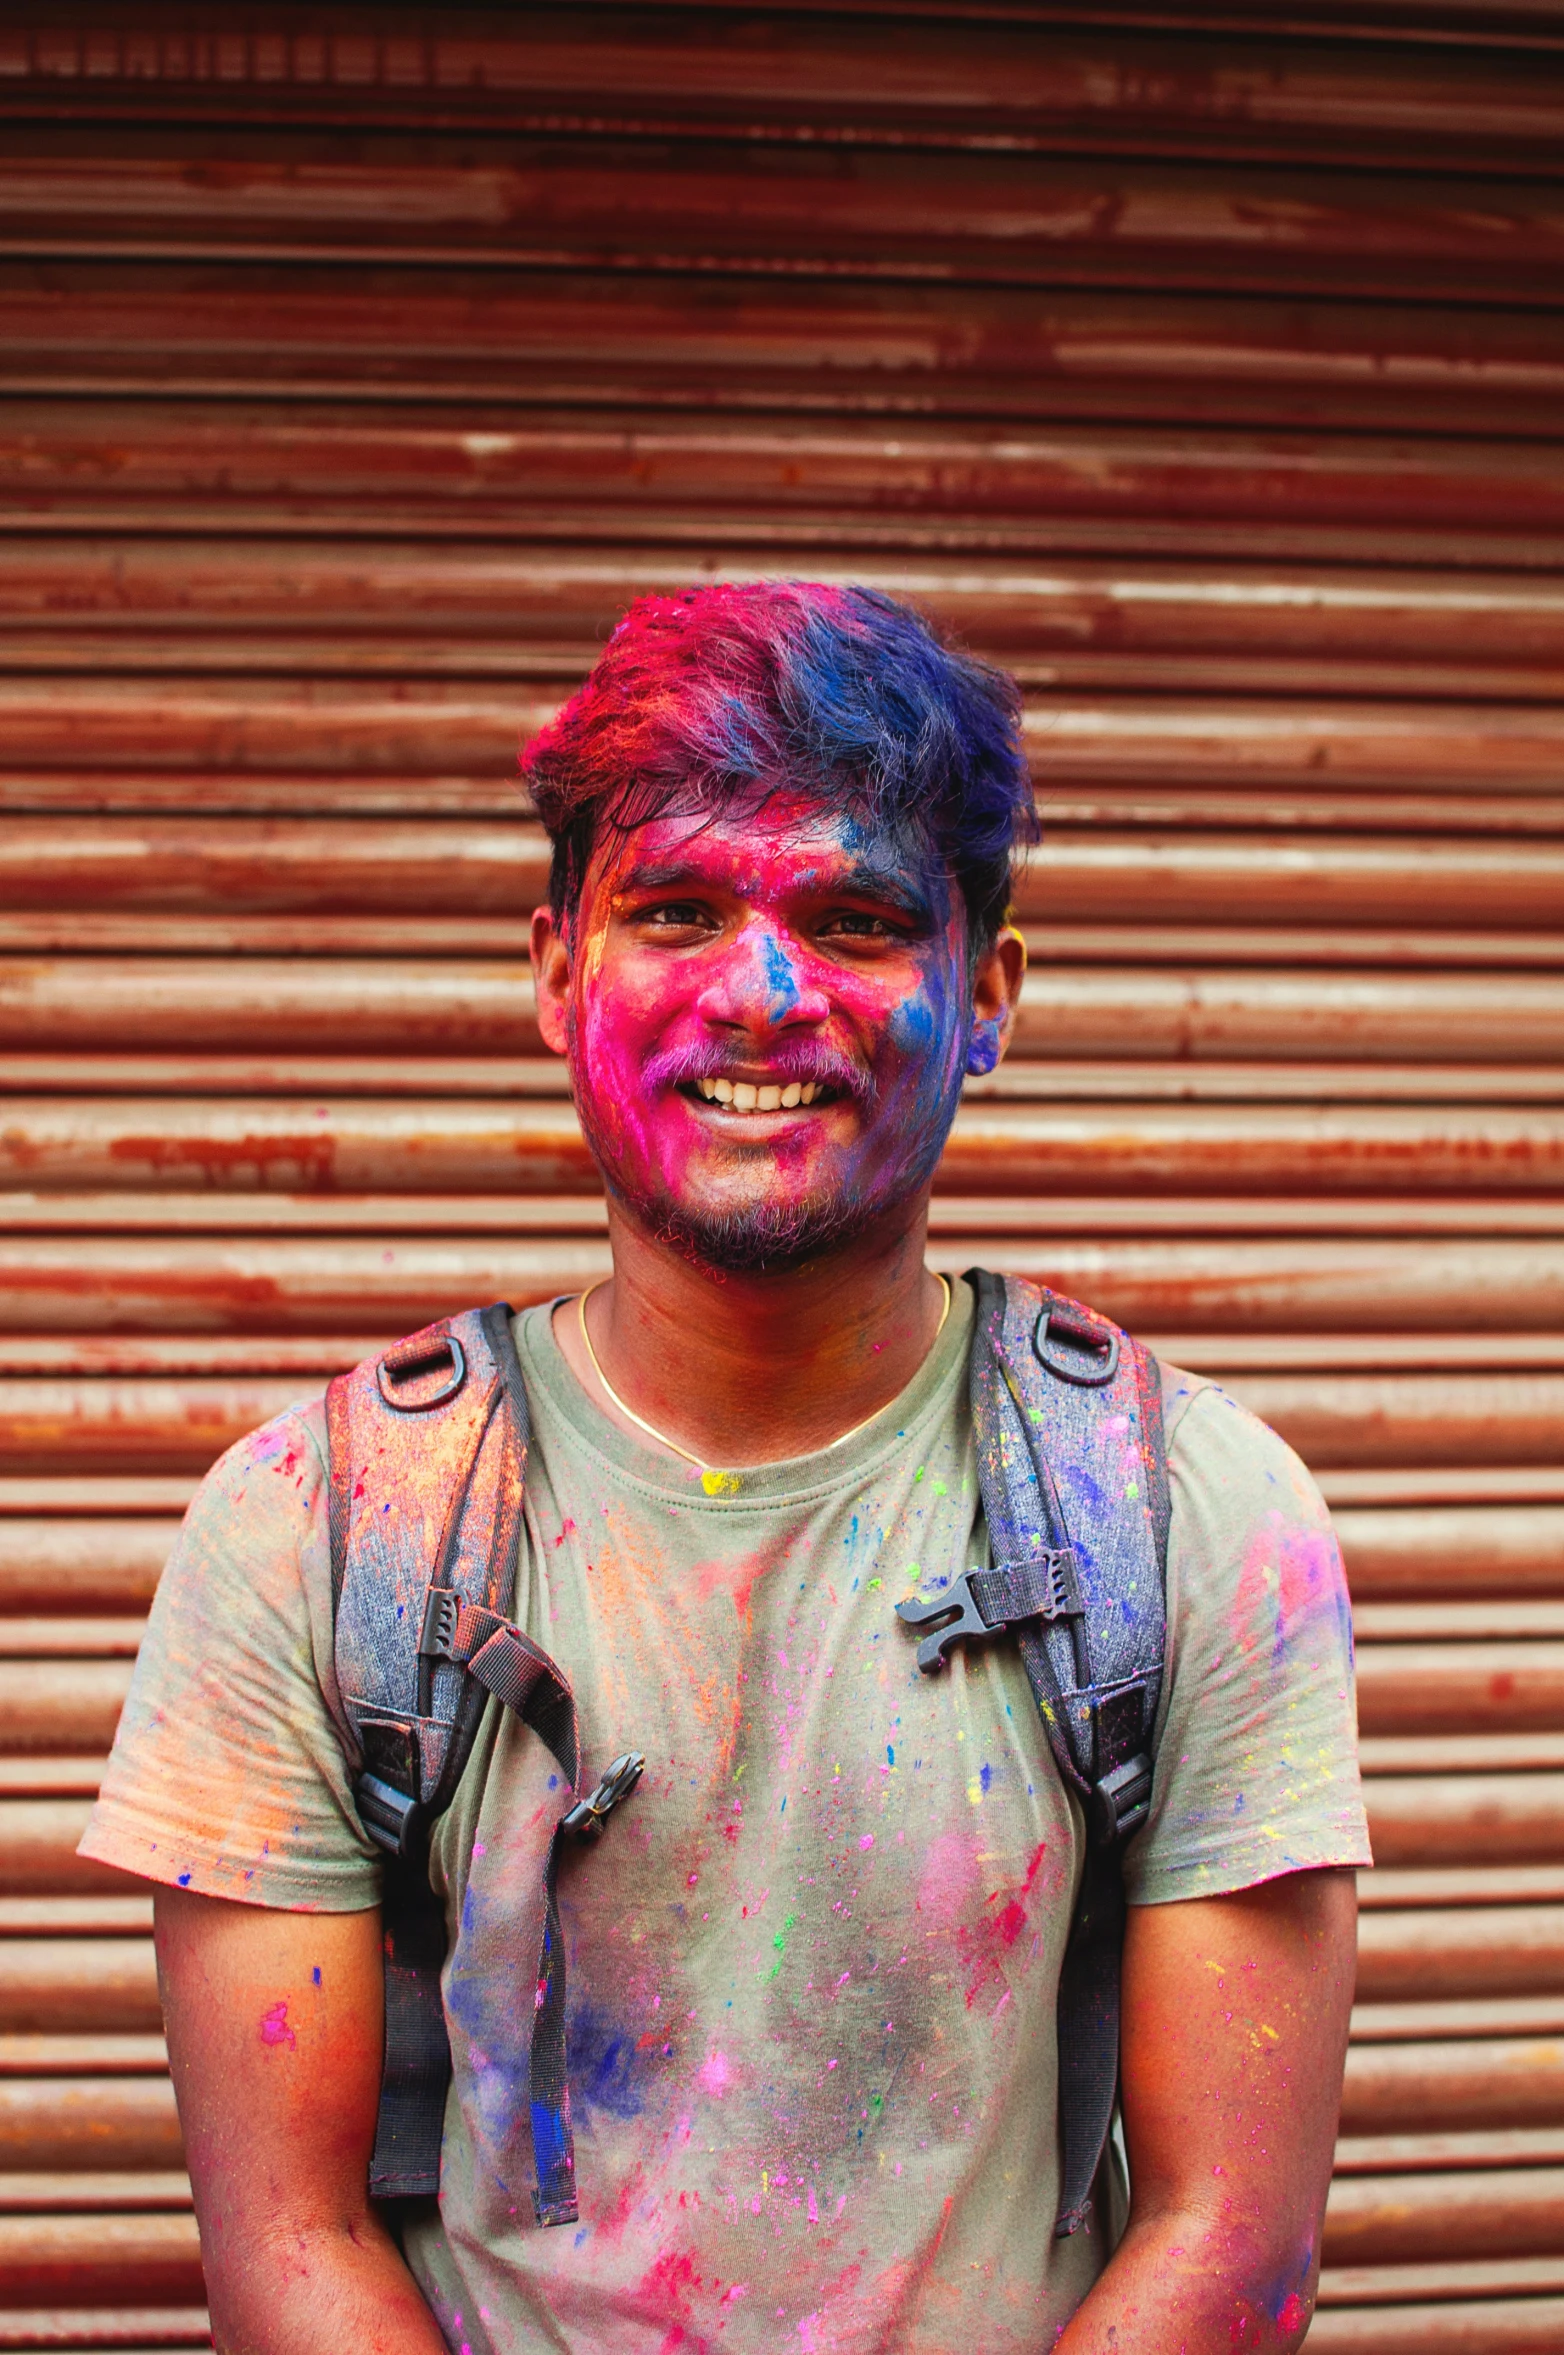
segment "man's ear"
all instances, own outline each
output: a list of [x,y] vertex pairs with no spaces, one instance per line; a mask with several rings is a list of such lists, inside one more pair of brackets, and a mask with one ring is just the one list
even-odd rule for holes
[[561,1056],[569,1050],[566,1012],[570,979],[570,955],[564,932],[549,906],[535,909],[531,923],[531,954],[538,1024],[544,1045]]
[[1027,961],[1024,939],[1013,926],[1004,926],[993,945],[974,961],[972,981],[973,1025],[968,1054],[968,1073],[981,1077],[995,1069],[1009,1045]]

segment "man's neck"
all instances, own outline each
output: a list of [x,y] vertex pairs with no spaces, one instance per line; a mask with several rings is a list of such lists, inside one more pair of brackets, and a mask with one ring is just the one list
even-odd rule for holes
[[[706,1465],[737,1468],[818,1450],[891,1403],[923,1363],[939,1326],[944,1293],[925,1265],[926,1195],[867,1237],[799,1269],[762,1275],[714,1270],[692,1261],[609,1206],[615,1276],[589,1302],[591,1342],[604,1376],[634,1413]],[[637,1437],[645,1438],[605,1393],[582,1343],[575,1302],[555,1313],[554,1329],[567,1362],[597,1406]]]

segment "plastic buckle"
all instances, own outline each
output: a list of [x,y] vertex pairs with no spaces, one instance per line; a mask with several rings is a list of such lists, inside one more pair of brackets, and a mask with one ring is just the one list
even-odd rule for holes
[[970,1638],[983,1638],[994,1632],[980,1610],[971,1588],[972,1570],[957,1578],[943,1594],[924,1602],[915,1598],[895,1605],[896,1614],[908,1627],[937,1629],[918,1646],[917,1667],[925,1674],[936,1674],[945,1666],[948,1649]]
[[624,1753],[612,1763],[590,1796],[574,1805],[561,1820],[560,1829],[571,1833],[581,1841],[589,1843],[599,1838],[607,1817],[617,1805],[631,1794],[641,1778],[645,1765],[644,1754]]
[[427,1593],[418,1651],[420,1659],[448,1659],[455,1641],[461,1602],[460,1594],[454,1589],[431,1586]]
[[[1033,1347],[1039,1362],[1058,1378],[1080,1387],[1102,1387],[1113,1381],[1120,1363],[1120,1338],[1116,1330],[1095,1325],[1055,1305],[1042,1310],[1034,1330]],[[1101,1363],[1073,1364],[1049,1349],[1049,1341],[1055,1335],[1075,1350],[1094,1353]]]
[[[384,1403],[398,1413],[422,1412],[444,1404],[461,1390],[467,1372],[465,1353],[454,1333],[446,1333],[388,1353],[376,1363],[376,1384]],[[411,1386],[436,1373],[440,1377],[432,1388],[415,1390]]]
[[1151,1760],[1141,1752],[1114,1769],[1092,1786],[1085,1805],[1089,1833],[1095,1844],[1111,1848],[1137,1830],[1149,1814],[1153,1776]]
[[359,1776],[354,1786],[355,1803],[365,1831],[387,1854],[405,1859],[415,1853],[424,1827],[419,1802],[367,1771]]

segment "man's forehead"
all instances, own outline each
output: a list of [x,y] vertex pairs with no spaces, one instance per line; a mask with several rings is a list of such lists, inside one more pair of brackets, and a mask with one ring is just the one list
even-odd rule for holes
[[800,798],[777,798],[757,809],[731,813],[689,812],[665,814],[610,835],[601,845],[596,880],[616,892],[709,879],[734,887],[774,891],[853,888],[923,905],[947,897],[948,878],[927,845],[873,829],[843,813]]

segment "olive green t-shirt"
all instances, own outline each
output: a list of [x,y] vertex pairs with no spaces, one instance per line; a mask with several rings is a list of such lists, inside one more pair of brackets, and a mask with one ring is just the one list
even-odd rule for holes
[[[646,1778],[594,1849],[570,1852],[559,1876],[569,1975],[569,2071],[581,2220],[546,2230],[532,2223],[526,2032],[539,1942],[542,1862],[563,1799],[552,1756],[495,1703],[433,1850],[451,1935],[444,1990],[454,2058],[439,2215],[410,2232],[407,2253],[451,2348],[477,2355],[644,2355],[671,2348],[862,2355],[1028,2355],[1047,2346],[1106,2261],[1100,2230],[1057,2242],[1056,1984],[1083,1852],[1080,1818],[1059,1782],[1014,1645],[959,1648],[946,1674],[922,1677],[893,1602],[987,1558],[964,1381],[973,1295],[959,1283],[945,1331],[905,1392],[844,1445],[714,1482],[625,1435],[593,1406],[559,1353],[547,1307],[516,1320],[534,1427],[514,1616],[573,1680],[588,1781],[621,1749],[646,1752]],[[229,1452],[204,1483],[165,1575],[85,1852],[156,1880],[270,1907],[351,1911],[377,1899],[377,1856],[357,1825],[335,1724],[323,1415],[318,1401],[283,1415]],[[1169,1654],[1152,1816],[1126,1856],[1132,1903],[1232,1892],[1294,1869],[1368,1861],[1355,1758],[1350,1627],[1337,1550],[1316,1488],[1284,1444],[1211,1384],[1166,1376],[1171,1513]]]

